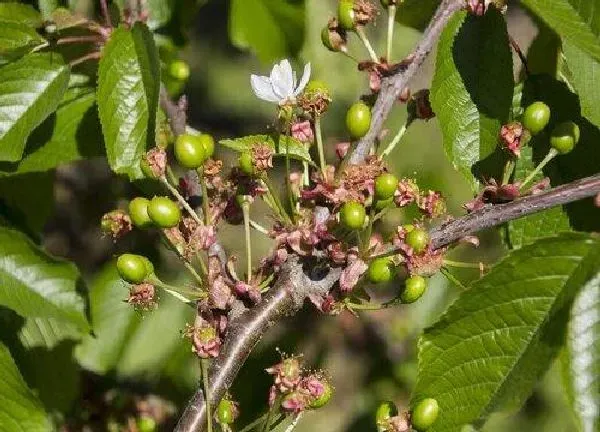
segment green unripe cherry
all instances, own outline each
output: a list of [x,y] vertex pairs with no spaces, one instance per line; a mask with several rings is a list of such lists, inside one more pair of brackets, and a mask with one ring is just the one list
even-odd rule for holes
[[369,106],[362,102],[356,102],[348,109],[346,116],[346,126],[352,138],[357,139],[362,138],[369,131],[371,122],[371,110]]
[[423,432],[430,428],[435,422],[439,414],[439,406],[437,401],[432,398],[428,398],[419,402],[412,411],[411,416],[411,423],[413,428],[418,432]]
[[138,418],[136,423],[138,431],[141,432],[155,432],[157,428],[156,422],[152,417],[144,416],[139,418]]
[[358,202],[354,201],[350,201],[345,203],[344,203],[340,210],[340,223],[348,229],[355,230],[361,229],[364,225],[366,217],[366,212],[364,206]]
[[375,188],[374,186],[375,198],[378,200],[386,200],[393,197],[395,193],[398,186],[398,178],[390,173],[383,173],[375,179]]
[[377,425],[385,425],[388,420],[392,417],[398,416],[398,411],[396,406],[393,402],[389,401],[385,401],[378,406],[376,411],[376,415],[375,417]]
[[217,408],[217,419],[220,424],[231,425],[235,420],[235,407],[233,402],[227,399],[222,399],[219,404]]
[[340,27],[346,30],[353,30],[355,27],[355,21],[354,0],[340,0],[338,6],[338,20]]
[[130,201],[128,208],[129,215],[134,225],[139,228],[147,228],[153,225],[148,213],[148,207],[151,201],[144,197],[137,197]]
[[169,64],[168,71],[169,75],[173,78],[177,80],[184,81],[188,79],[190,75],[190,70],[189,66],[186,61],[180,60],[174,60]]
[[155,196],[150,202],[148,209],[148,215],[154,224],[161,228],[170,228],[179,224],[181,217],[181,212],[177,204],[175,203],[167,197],[159,196]]
[[326,381],[322,383],[324,388],[322,394],[318,397],[314,399],[309,403],[309,407],[313,409],[317,409],[322,407],[326,405],[330,401],[333,394],[333,387]]
[[251,154],[248,152],[242,152],[239,157],[238,161],[238,165],[241,172],[251,177],[255,175],[255,171],[254,164]]
[[205,153],[205,147],[198,135],[182,134],[177,137],[174,147],[174,154],[179,164],[184,168],[193,169],[199,168],[203,164],[207,157]]
[[580,130],[578,125],[571,121],[567,121],[559,124],[554,128],[551,134],[550,141],[550,146],[561,154],[565,154],[571,152],[580,139]]
[[148,267],[145,257],[132,254],[122,254],[117,260],[117,270],[121,278],[129,283],[136,284],[142,283],[148,275]]
[[405,287],[403,291],[400,296],[401,302],[408,304],[413,303],[419,299],[424,293],[426,289],[427,285],[426,279],[419,275],[415,275],[408,278],[405,282]]
[[207,159],[213,156],[214,155],[215,147],[215,143],[214,139],[211,135],[207,134],[199,134],[201,135],[197,135],[197,138],[203,147],[205,159]]
[[370,262],[367,273],[368,278],[370,282],[375,283],[384,283],[389,281],[392,279],[394,271],[393,268],[393,263],[390,258],[376,258]]
[[549,122],[551,113],[550,109],[544,102],[537,101],[527,107],[522,117],[523,126],[530,131],[531,135],[536,135],[546,127]]
[[420,228],[414,228],[406,234],[405,242],[418,254],[423,252],[427,248],[429,241],[429,234],[424,230]]

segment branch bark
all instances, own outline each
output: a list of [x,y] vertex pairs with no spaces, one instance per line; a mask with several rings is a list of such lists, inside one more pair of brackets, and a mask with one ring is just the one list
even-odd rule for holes
[[[254,347],[266,331],[285,316],[295,314],[310,294],[325,295],[339,279],[341,270],[334,267],[319,278],[309,277],[298,257],[293,257],[286,263],[277,281],[260,304],[231,320],[228,335],[218,358],[213,361],[210,371],[210,393],[211,403],[214,408],[229,388]],[[435,228],[431,232],[432,245],[436,248],[441,248],[463,237],[526,215],[571,202],[600,193],[600,174],[568,184],[534,196],[526,197],[510,203],[488,207]],[[400,93],[420,68],[452,14],[464,6],[464,0],[443,0],[413,54],[412,62],[392,76],[384,79],[381,90],[373,110],[372,124],[369,132],[357,145],[350,159],[350,163],[359,163],[364,160],[383,128],[384,123]],[[183,413],[175,429],[176,432],[200,432],[206,429],[206,413],[203,392],[200,385]],[[173,127],[180,126],[180,120],[170,115],[167,109],[173,109],[175,104],[167,105],[161,95],[161,103],[169,116]]]

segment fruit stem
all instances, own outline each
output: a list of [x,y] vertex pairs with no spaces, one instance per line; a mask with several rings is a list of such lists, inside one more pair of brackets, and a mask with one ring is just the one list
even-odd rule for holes
[[480,263],[472,263],[460,262],[444,259],[443,262],[444,265],[447,266],[459,268],[463,268],[480,269],[482,264]]
[[[255,420],[248,424],[242,429],[238,432],[249,432],[253,430],[261,423],[263,423],[266,418],[268,414],[267,412],[259,417]],[[275,418],[276,422],[278,421],[280,416],[279,416]]]
[[257,222],[251,219],[249,221],[250,226],[256,230],[257,231],[267,236],[269,236],[269,231],[264,227]]
[[409,125],[413,122],[409,119],[407,120],[401,127],[390,143],[388,145],[381,154],[381,158],[386,158],[395,148],[405,134]]
[[528,176],[521,184],[520,187],[521,191],[529,182],[531,182],[540,171],[555,157],[558,155],[558,151],[552,147],[544,158],[538,165]]
[[247,266],[247,281],[249,284],[251,279],[252,273],[252,250],[251,246],[250,225],[250,204],[248,200],[244,200],[242,206],[244,223],[245,237],[246,250]]
[[504,168],[502,184],[504,185],[508,183],[513,172],[515,167],[515,160],[511,157],[506,163]]
[[362,26],[358,25],[355,29],[356,33],[369,53],[371,59],[374,63],[379,64],[379,60]]
[[192,303],[195,301],[205,297],[205,293],[199,293],[198,291],[190,290],[184,288],[171,285],[165,283],[156,278],[152,278],[150,282],[154,285],[164,290],[175,297],[187,303]]
[[307,186],[310,184],[310,180],[309,165],[307,161],[303,161],[303,186]]
[[201,289],[204,287],[204,279],[198,274],[194,268],[186,259],[177,249],[176,247],[169,239],[161,229],[161,237],[165,243],[169,248],[180,257],[183,264],[190,273],[199,284]]
[[276,411],[278,410],[281,403],[282,397],[283,396],[279,395],[275,398],[275,400],[272,406],[270,407],[266,417],[265,421],[261,430],[263,432],[268,432],[270,428],[272,420],[272,418]]
[[160,180],[170,192],[177,200],[193,219],[200,225],[204,225],[201,219],[195,211],[191,207],[184,198],[175,187],[170,184],[167,180],[165,176],[161,176]]
[[292,423],[286,428],[285,432],[291,432],[295,429],[299,422],[303,414],[303,412],[299,412],[295,417]]
[[391,58],[393,38],[395,23],[395,18],[397,9],[395,4],[393,4],[388,7],[388,21],[387,44],[387,57],[386,57],[388,64],[391,64]]
[[316,139],[320,166],[324,182],[326,180],[326,163],[324,155],[324,150],[322,136],[321,126],[320,115],[315,115],[314,122],[315,135]]
[[201,361],[201,370],[202,378],[204,389],[205,402],[207,417],[207,428],[208,432],[213,432],[213,425],[211,407],[210,403],[209,384],[209,377],[208,372],[209,360],[204,358]]
[[270,198],[273,204],[274,205],[270,207],[277,213],[280,218],[284,219],[284,223],[292,224],[292,222],[276,194],[276,190],[266,174],[262,179],[264,183],[267,188],[267,192],[266,196]]

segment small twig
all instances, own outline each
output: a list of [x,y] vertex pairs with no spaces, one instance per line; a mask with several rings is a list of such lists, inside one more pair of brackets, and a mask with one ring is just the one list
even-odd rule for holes
[[525,72],[526,76],[530,74],[528,67],[528,63],[527,60],[520,47],[516,41],[513,37],[509,35],[509,40],[512,47],[518,56],[520,60],[523,65]]
[[107,1],[108,0],[100,0],[100,4],[102,13],[105,23],[108,27],[112,27],[112,23],[108,6]]
[[75,36],[73,37],[66,37],[56,40],[57,45],[71,44],[80,43],[100,43],[103,39],[99,36]]
[[98,52],[95,52],[89,53],[83,56],[73,60],[68,63],[72,67],[91,60],[97,60],[101,58],[101,54],[98,50]]

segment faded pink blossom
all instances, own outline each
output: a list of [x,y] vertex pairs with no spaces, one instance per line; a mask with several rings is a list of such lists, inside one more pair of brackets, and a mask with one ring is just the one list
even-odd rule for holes
[[153,177],[157,178],[165,176],[165,172],[167,163],[167,157],[166,152],[163,148],[156,147],[146,152],[145,159],[152,173]]
[[429,190],[426,194],[420,197],[417,202],[419,209],[429,217],[434,218],[438,217],[444,214],[446,210],[445,202],[439,192]]
[[218,356],[220,349],[221,341],[214,327],[205,322],[201,325],[196,327],[188,327],[184,333],[192,339],[192,351],[197,354],[201,358],[214,358]]
[[284,410],[290,413],[298,414],[306,409],[309,403],[307,395],[300,391],[293,391],[285,396],[282,401],[281,406]]
[[394,195],[394,200],[395,204],[399,207],[403,207],[411,203],[416,201],[419,197],[420,192],[415,180],[411,179],[404,178],[399,181],[397,190]]
[[366,263],[360,259],[356,259],[347,267],[343,270],[340,276],[339,282],[340,290],[343,292],[350,292],[355,286],[358,282],[361,276],[364,274],[368,267]]
[[189,250],[194,253],[197,253],[202,250],[206,251],[217,241],[215,227],[212,225],[198,225],[195,229],[190,236],[188,246]]
[[261,295],[260,291],[256,285],[247,283],[243,281],[236,281],[234,288],[236,293],[240,296],[246,296],[255,304],[259,303],[261,299]]
[[293,137],[299,141],[303,143],[310,144],[314,142],[314,135],[312,127],[310,121],[306,120],[307,121],[296,122],[292,124],[291,131]]
[[351,142],[340,142],[335,145],[335,152],[339,159],[343,159],[346,155],[351,146]]
[[113,240],[117,240],[127,234],[132,230],[132,223],[129,215],[122,210],[115,210],[104,214],[101,220],[101,227],[103,234],[111,236]]
[[505,149],[513,155],[513,156],[518,157],[520,156],[521,144],[522,138],[524,131],[523,125],[519,122],[513,122],[502,126],[500,132],[500,137]]
[[232,300],[232,290],[226,282],[223,276],[219,275],[210,283],[209,290],[209,300],[211,307],[217,309],[226,310],[230,304]]
[[155,299],[155,288],[153,284],[147,283],[140,283],[142,284],[132,285],[130,289],[130,293],[127,302],[135,307],[147,310],[155,308],[157,305]]
[[301,364],[298,357],[294,356],[283,358],[281,362],[265,370],[275,377],[274,384],[279,392],[286,393],[292,391],[299,383],[301,379]]

